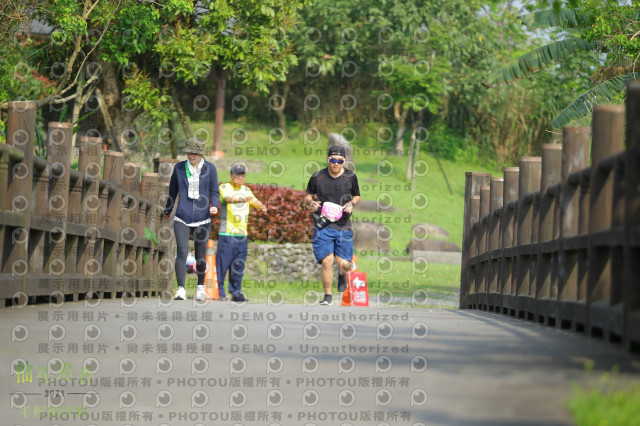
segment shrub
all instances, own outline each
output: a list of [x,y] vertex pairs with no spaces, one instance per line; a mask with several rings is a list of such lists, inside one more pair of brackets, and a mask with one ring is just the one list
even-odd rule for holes
[[[303,205],[303,200],[306,192],[301,190],[295,190],[285,187],[280,187],[273,185],[265,185],[247,184],[256,197],[267,206],[268,210],[265,214],[258,209],[250,208],[248,231],[250,240],[280,243],[302,243],[311,241],[313,233],[313,223],[310,213]],[[220,223],[220,214],[216,214],[212,219],[211,239],[217,240]]]

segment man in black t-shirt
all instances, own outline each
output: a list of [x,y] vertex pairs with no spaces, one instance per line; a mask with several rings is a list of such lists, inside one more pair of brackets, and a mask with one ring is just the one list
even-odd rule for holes
[[343,213],[340,219],[323,227],[314,226],[313,247],[316,259],[322,266],[321,276],[325,295],[320,304],[325,305],[331,305],[332,299],[333,263],[335,258],[338,266],[338,291],[343,292],[347,286],[346,274],[351,267],[351,262],[353,255],[353,237],[350,218],[354,207],[360,202],[360,193],[357,178],[354,172],[344,169],[343,165],[346,157],[345,149],[340,146],[332,146],[328,151],[328,167],[313,174],[308,183],[304,202],[312,212],[320,212],[323,203],[328,202],[341,206]]

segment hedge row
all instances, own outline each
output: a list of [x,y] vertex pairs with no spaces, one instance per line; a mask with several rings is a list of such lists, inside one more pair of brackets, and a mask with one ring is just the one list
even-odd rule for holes
[[[303,200],[306,193],[305,191],[270,185],[247,184],[259,200],[267,205],[268,212],[264,213],[251,207],[250,212],[248,229],[249,235],[249,240],[279,243],[300,243],[311,242],[313,234],[313,223],[309,210],[303,207]],[[220,214],[216,214],[212,219],[211,239],[217,240],[220,223]]]

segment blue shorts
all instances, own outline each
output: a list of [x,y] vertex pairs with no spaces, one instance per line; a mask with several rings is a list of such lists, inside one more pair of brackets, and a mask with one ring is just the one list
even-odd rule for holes
[[317,262],[320,264],[325,257],[331,254],[333,254],[347,261],[351,261],[353,254],[353,235],[351,230],[345,230],[341,231],[326,227],[319,230],[314,227],[314,231],[312,245]]

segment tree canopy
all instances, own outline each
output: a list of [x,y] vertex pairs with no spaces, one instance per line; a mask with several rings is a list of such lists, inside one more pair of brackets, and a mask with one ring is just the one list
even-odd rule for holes
[[518,3],[506,0],[386,1],[373,4],[362,0],[241,0],[232,2],[221,0],[153,0],[19,0],[0,4],[0,84],[0,109],[13,99],[36,99],[49,120],[63,118],[80,125],[81,132],[95,127],[114,149],[177,155],[177,139],[199,133],[192,120],[215,120],[214,149],[219,151],[226,101],[251,98],[246,109],[231,111],[233,120],[242,115],[267,122],[274,116],[283,135],[292,123],[321,132],[358,128],[356,144],[378,144],[391,152],[411,155],[412,148],[406,149],[413,133],[407,128],[428,127],[433,150],[450,159],[460,155],[483,156],[503,164],[540,149],[541,144],[555,139],[553,126],[559,127],[587,113],[595,101],[621,101],[624,81],[637,76],[635,66],[640,53],[637,4],[609,0],[533,1]]

